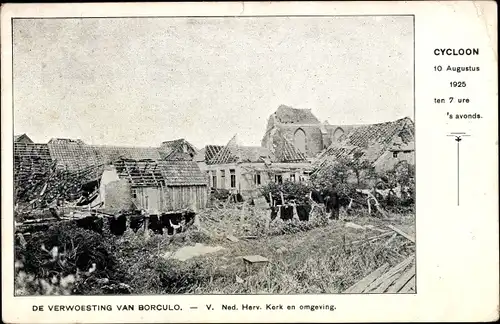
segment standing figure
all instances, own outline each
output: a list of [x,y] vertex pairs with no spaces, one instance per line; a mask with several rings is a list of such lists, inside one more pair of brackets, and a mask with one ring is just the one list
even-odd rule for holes
[[338,220],[339,218],[339,207],[340,209],[339,196],[337,191],[332,185],[332,187],[324,192],[324,197],[326,208],[327,213],[330,213],[330,219]]

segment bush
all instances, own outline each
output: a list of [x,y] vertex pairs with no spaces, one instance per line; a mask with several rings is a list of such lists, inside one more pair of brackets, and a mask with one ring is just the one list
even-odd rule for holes
[[401,161],[391,170],[385,172],[380,175],[381,180],[376,187],[379,189],[399,188],[402,192],[401,198],[391,194],[384,199],[380,199],[380,203],[389,210],[395,212],[406,212],[414,208],[415,200],[415,167],[409,164],[405,161]]
[[220,189],[212,189],[211,196],[212,197],[218,200],[223,200],[223,201],[227,200],[230,194],[229,190],[225,189]]
[[269,204],[269,193],[271,193],[273,199],[281,204],[281,193],[283,193],[283,197],[285,200],[285,202],[289,202],[293,200],[298,204],[309,204],[309,195],[312,189],[312,187],[305,183],[299,182],[286,181],[280,184],[272,182],[261,188],[262,195],[263,195]]
[[[15,257],[19,265],[17,275],[21,277],[19,282],[20,286],[25,278],[43,285],[43,282],[52,283],[59,283],[69,280],[73,285],[72,294],[92,294],[99,293],[99,282],[91,279],[105,278],[109,280],[120,280],[119,276],[121,272],[117,268],[118,264],[112,253],[113,242],[92,231],[80,228],[73,224],[65,223],[60,223],[52,226],[46,231],[33,233],[26,241],[25,245],[15,244]],[[56,290],[32,288],[28,285],[26,293],[33,294],[54,293],[58,294],[63,292]],[[91,277],[80,276],[86,273],[92,273]]]
[[[414,166],[409,164],[405,161],[401,161],[391,170],[377,173],[371,165],[365,161],[352,161],[340,160],[329,167],[319,170],[312,175],[311,180],[315,188],[321,191],[327,188],[333,188],[338,192],[341,206],[347,206],[352,198],[356,201],[366,201],[366,196],[356,192],[356,189],[370,188],[374,185],[376,189],[383,190],[397,188],[405,188],[405,193],[400,198],[393,194],[385,197],[379,196],[375,197],[383,207],[395,212],[407,211],[414,207],[415,177],[415,170]],[[357,181],[348,181],[352,177]]]

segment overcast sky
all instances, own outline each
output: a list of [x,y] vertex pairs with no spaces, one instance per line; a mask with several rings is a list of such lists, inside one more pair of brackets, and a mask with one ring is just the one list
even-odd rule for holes
[[321,121],[327,120],[332,124],[376,123],[413,115],[413,22],[411,17],[402,17],[262,18],[151,18],[14,20],[14,76],[15,134],[26,133],[36,142],[45,142],[54,137],[78,138],[90,144],[138,145],[156,146],[166,140],[185,138],[200,148],[206,144],[225,144],[236,132],[242,144],[259,145],[269,116],[281,104],[302,108],[310,108]]

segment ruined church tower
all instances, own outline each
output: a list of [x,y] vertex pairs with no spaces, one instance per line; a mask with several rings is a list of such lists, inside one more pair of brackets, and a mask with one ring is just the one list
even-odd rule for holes
[[327,122],[321,123],[317,117],[312,113],[311,109],[303,109],[295,108],[284,105],[280,105],[276,111],[269,117],[265,133],[262,140],[261,145],[269,149],[275,154],[276,144],[282,136],[299,151],[303,153],[310,159],[314,158],[325,149],[330,146],[332,142],[339,140],[344,133],[346,127],[334,125],[331,125]]

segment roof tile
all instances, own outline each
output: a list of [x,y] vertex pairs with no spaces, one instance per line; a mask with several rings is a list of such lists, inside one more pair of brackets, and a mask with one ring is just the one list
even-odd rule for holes
[[396,136],[400,138],[399,142],[406,147],[412,147],[414,139],[414,124],[412,120],[408,118],[403,118],[395,121],[376,124],[365,125],[361,125],[352,129],[341,137],[339,142],[332,143],[319,157],[316,165],[321,168],[333,161],[340,159],[357,159],[366,160],[373,163],[386,151],[390,150]]

